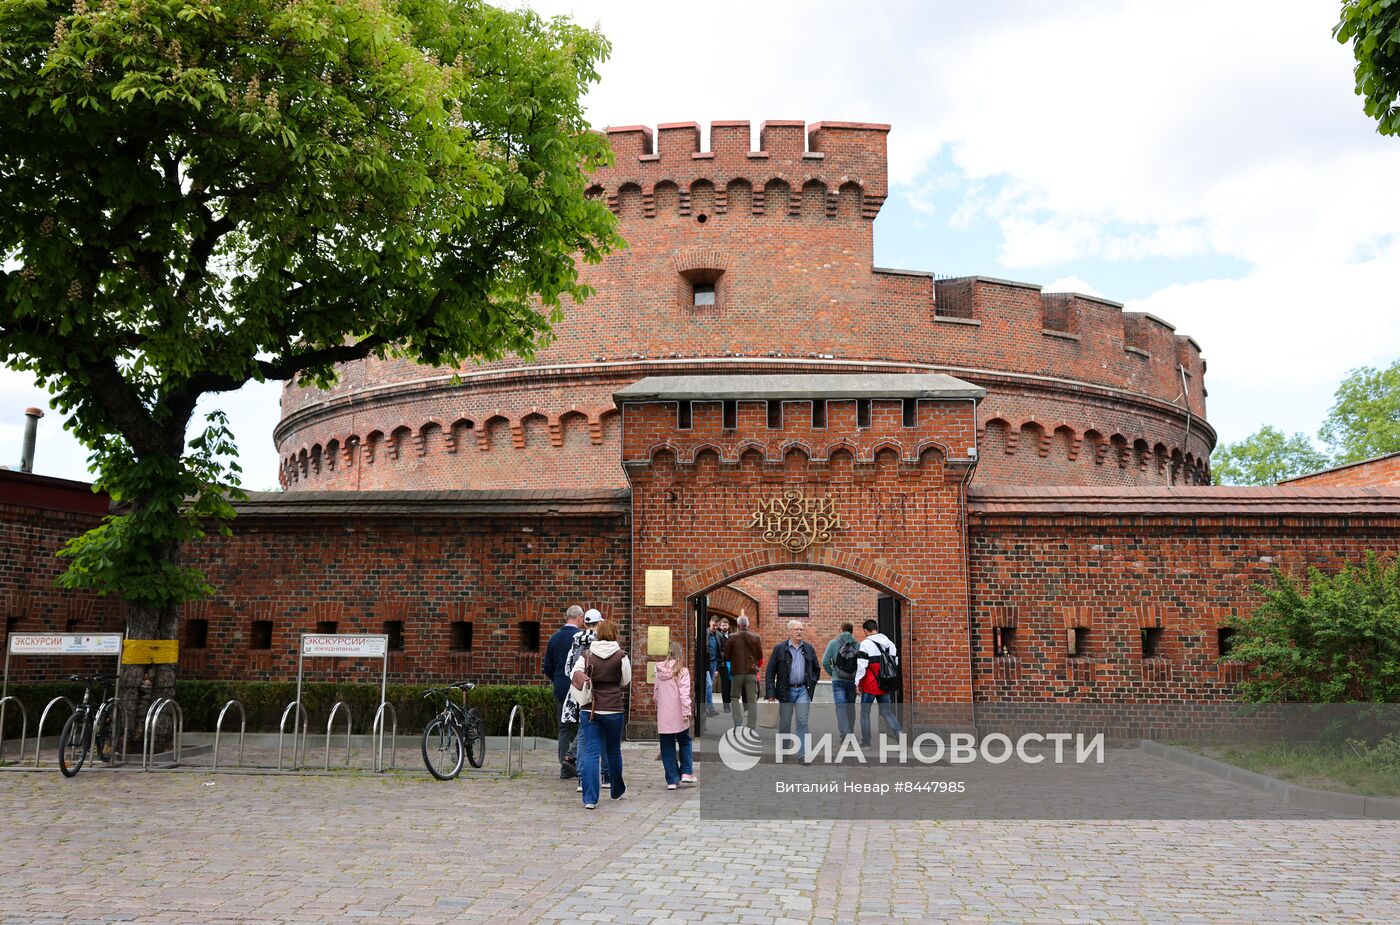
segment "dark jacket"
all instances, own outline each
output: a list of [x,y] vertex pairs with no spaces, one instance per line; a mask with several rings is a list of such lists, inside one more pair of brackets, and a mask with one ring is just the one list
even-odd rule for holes
[[567,658],[575,635],[581,631],[578,627],[566,624],[554,633],[548,640],[542,666],[542,674],[551,681],[556,701],[562,701],[567,696],[570,680],[567,674]]
[[725,656],[733,676],[757,674],[757,667],[762,660],[761,639],[749,630],[738,630],[730,635],[725,645]]
[[712,674],[718,672],[724,675],[728,675],[728,667],[726,663],[725,650],[728,636],[717,629],[708,633],[707,644],[707,671]]
[[[793,656],[787,639],[776,645],[770,656],[765,679],[765,690],[769,696],[783,702],[788,702],[790,697],[790,678]],[[815,650],[805,639],[800,645],[801,653],[806,663],[804,680],[809,696],[813,694],[820,675],[821,667]]]

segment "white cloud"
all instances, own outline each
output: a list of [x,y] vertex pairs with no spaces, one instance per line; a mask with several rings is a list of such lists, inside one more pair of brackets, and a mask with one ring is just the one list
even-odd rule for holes
[[1090,283],[1077,276],[1065,276],[1057,279],[1043,286],[1043,292],[1060,292],[1075,293],[1105,298],[1103,294]]

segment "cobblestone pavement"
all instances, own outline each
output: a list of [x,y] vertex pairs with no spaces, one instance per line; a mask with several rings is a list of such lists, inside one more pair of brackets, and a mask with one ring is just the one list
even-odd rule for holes
[[[700,819],[695,791],[667,792],[651,745],[628,747],[629,789],[626,799],[583,812],[572,784],[556,780],[548,751],[526,753],[526,774],[513,780],[478,772],[444,785],[415,773],[300,777],[85,771],[72,781],[50,773],[0,773],[0,923],[323,923],[632,923],[1145,922],[1394,922],[1400,919],[1400,822],[1299,820],[1210,822],[726,822]],[[1241,789],[1240,800],[1264,798]]]

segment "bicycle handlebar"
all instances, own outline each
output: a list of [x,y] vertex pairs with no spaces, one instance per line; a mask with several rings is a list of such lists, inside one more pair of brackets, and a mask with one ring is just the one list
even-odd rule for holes
[[115,680],[115,676],[102,675],[82,676],[77,674],[68,676],[68,680],[87,683],[100,683]]
[[431,688],[424,691],[422,695],[423,699],[429,699],[435,696],[442,695],[454,690],[470,691],[477,686],[474,682],[466,681],[452,683],[443,688]]

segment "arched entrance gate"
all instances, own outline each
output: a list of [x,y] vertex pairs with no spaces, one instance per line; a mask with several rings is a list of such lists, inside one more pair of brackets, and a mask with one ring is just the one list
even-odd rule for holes
[[[902,601],[901,648],[906,700],[913,702],[971,703],[965,492],[976,461],[976,406],[985,390],[939,373],[651,377],[624,388],[614,396],[622,412],[623,463],[632,489],[633,573],[630,650],[641,681],[652,631],[683,643],[690,657],[696,644],[694,600],[738,578],[775,569],[820,569],[862,581]],[[649,685],[638,683],[632,695],[632,726],[641,735],[654,730],[655,710]]]

